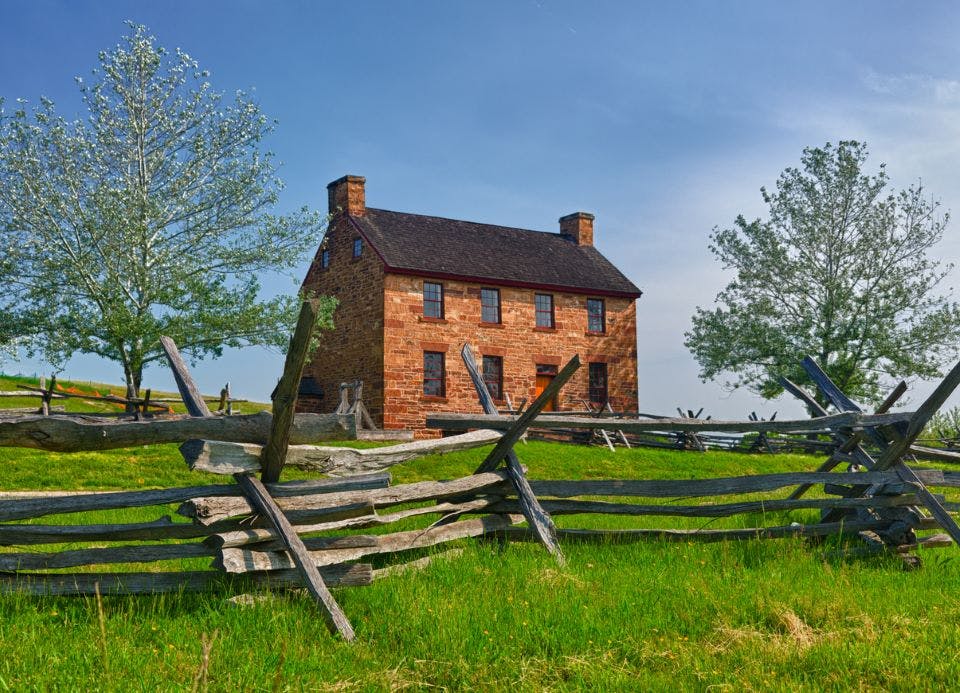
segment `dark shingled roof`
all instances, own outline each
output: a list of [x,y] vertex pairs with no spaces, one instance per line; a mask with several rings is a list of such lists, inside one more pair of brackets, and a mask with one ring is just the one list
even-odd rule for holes
[[502,284],[572,290],[576,292],[639,297],[642,292],[601,254],[593,246],[578,246],[572,240],[558,234],[383,210],[367,208],[364,216],[348,216],[349,221],[363,234],[391,271],[449,278],[463,278]]

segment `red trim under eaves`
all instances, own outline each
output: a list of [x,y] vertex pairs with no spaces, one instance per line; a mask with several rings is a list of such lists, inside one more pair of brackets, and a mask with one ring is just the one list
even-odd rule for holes
[[497,278],[473,276],[414,269],[392,267],[384,261],[386,272],[396,274],[478,283],[482,283],[520,288],[540,289],[553,292],[562,293],[628,298],[636,299],[642,297],[642,291],[634,292],[624,292],[592,288],[545,284]]

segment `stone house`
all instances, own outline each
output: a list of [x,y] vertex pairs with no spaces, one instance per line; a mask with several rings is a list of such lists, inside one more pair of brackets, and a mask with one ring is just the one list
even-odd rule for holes
[[635,411],[637,407],[637,348],[635,302],[642,292],[593,247],[593,215],[581,212],[562,217],[558,234],[368,208],[365,203],[365,178],[347,175],[327,185],[331,223],[305,279],[304,289],[339,298],[334,331],[322,334],[321,345],[306,368],[298,408],[303,411],[331,411],[336,407],[340,382],[362,379],[363,399],[375,422],[386,429],[414,429],[419,437],[432,434],[423,428],[427,413],[444,411],[477,412],[480,406],[458,351],[464,342],[470,342],[492,394],[499,401],[533,399],[568,360],[578,353],[583,365],[549,408],[583,411],[584,401]]

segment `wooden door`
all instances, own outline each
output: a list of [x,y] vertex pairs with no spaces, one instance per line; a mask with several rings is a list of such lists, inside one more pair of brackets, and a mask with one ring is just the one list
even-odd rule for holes
[[[536,368],[535,395],[538,398],[542,393],[551,383],[557,373],[557,367],[552,365],[542,365],[538,364]],[[549,412],[557,410],[557,398],[553,397],[546,405],[542,411]]]

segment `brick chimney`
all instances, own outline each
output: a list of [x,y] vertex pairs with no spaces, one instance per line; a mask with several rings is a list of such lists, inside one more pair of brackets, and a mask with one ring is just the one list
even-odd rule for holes
[[584,212],[575,212],[559,219],[561,235],[567,236],[576,244],[582,246],[593,246],[593,229],[594,215]]
[[353,216],[363,216],[365,212],[365,178],[361,176],[346,175],[328,184],[328,197],[329,213],[334,214],[341,210]]

